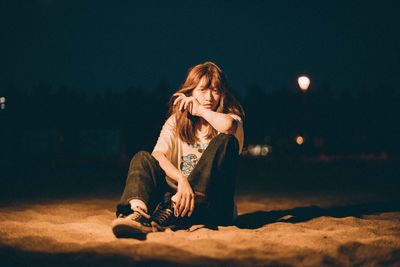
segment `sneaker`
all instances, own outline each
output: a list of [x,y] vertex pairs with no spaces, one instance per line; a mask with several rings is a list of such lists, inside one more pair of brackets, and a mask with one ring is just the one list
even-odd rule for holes
[[164,231],[169,228],[169,229],[173,229],[177,227],[178,220],[177,216],[174,215],[174,207],[175,203],[171,200],[172,195],[170,192],[166,192],[168,193],[165,193],[163,201],[162,201],[158,204],[150,218],[151,224],[152,225],[154,230],[157,231]]
[[134,208],[133,213],[126,216],[122,214],[118,215],[120,216],[112,222],[112,230],[115,236],[119,238],[120,237],[135,237],[140,235],[144,235],[150,232],[153,232],[153,228],[150,220],[150,216],[146,212],[141,209],[137,207],[138,208]]

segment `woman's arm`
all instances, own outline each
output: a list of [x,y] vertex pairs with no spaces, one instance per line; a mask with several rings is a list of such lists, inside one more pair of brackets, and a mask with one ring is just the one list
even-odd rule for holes
[[175,196],[176,206],[174,210],[175,215],[183,217],[187,214],[190,218],[194,210],[195,206],[195,202],[194,193],[188,180],[187,177],[182,174],[167,158],[162,152],[157,151],[153,151],[152,154],[154,158],[158,161],[160,166],[164,171],[168,177],[177,181],[178,185],[177,192]]
[[175,105],[179,103],[179,110],[182,111],[189,107],[189,111],[192,115],[201,117],[207,121],[210,125],[220,133],[229,134],[235,134],[238,124],[238,123],[233,117],[227,114],[216,112],[205,108],[200,104],[196,98],[192,96],[188,97],[181,93],[173,94],[179,98],[175,99],[173,104]]
[[238,122],[231,116],[227,114],[212,111],[207,109],[202,106],[199,106],[198,111],[198,116],[199,116],[203,118],[215,129],[219,132],[221,133],[228,134],[234,134],[236,131],[238,124]]

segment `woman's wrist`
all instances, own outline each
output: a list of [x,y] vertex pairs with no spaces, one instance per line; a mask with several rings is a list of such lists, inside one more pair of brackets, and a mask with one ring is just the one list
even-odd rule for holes
[[181,173],[178,177],[178,183],[182,181],[187,180],[187,177],[182,174]]
[[209,110],[204,107],[200,105],[198,109],[198,116],[199,116],[205,119],[205,117],[207,114],[207,113]]

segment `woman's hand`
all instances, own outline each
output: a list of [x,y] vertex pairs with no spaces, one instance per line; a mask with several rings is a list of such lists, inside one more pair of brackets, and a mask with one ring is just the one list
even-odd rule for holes
[[183,217],[187,215],[190,217],[192,214],[194,210],[195,204],[195,197],[192,189],[190,184],[185,176],[182,175],[178,181],[178,185],[177,192],[173,197],[174,202],[175,200],[176,205],[175,206],[174,213],[178,218],[179,214],[182,218]]
[[183,111],[188,108],[190,113],[191,114],[195,116],[200,116],[200,112],[201,106],[197,99],[192,96],[189,97],[185,95],[182,93],[177,93],[173,95],[176,96],[178,96],[175,100],[173,104],[174,105],[176,105],[180,100],[179,109],[181,111]]

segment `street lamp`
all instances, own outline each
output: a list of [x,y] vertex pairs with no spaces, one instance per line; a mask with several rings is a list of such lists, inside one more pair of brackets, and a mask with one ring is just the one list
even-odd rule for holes
[[[305,111],[306,105],[305,100],[306,102],[306,96],[304,95],[300,97],[300,104],[299,102],[301,124],[300,129],[301,127],[301,135],[299,135],[295,137],[295,141],[297,145],[301,146],[304,144],[306,135],[306,128],[307,130],[305,118],[306,116]],[[308,90],[311,82],[309,77],[308,77],[304,75],[298,77],[297,82],[301,92],[305,94]]]
[[300,135],[298,136],[296,136],[296,142],[298,145],[302,145],[304,142],[304,138]]
[[6,99],[5,97],[0,97],[0,109],[3,109],[1,110],[5,109],[5,105]]
[[298,80],[298,84],[301,90],[301,91],[305,93],[308,89],[311,82],[309,78],[306,76],[299,76],[297,82]]

